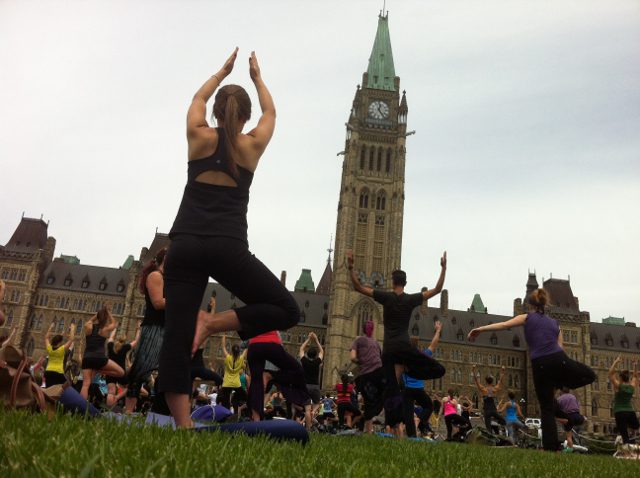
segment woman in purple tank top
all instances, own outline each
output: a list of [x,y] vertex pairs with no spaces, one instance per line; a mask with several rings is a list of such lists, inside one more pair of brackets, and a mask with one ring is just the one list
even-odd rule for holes
[[516,326],[523,326],[531,360],[533,379],[537,397],[540,405],[543,449],[550,451],[557,451],[559,447],[555,417],[555,390],[564,386],[574,389],[585,386],[593,382],[596,376],[592,369],[585,365],[569,358],[563,350],[562,339],[558,322],[545,314],[545,307],[549,301],[548,293],[543,289],[537,289],[531,293],[527,300],[529,307],[529,313],[519,315],[507,321],[487,325],[472,329],[468,335],[469,340],[473,341],[480,333],[488,331],[506,330]]

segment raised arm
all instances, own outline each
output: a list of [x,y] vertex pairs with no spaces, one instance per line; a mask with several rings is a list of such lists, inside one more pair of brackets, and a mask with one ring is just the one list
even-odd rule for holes
[[115,341],[116,329],[114,328],[109,336],[107,340],[107,343],[111,343]]
[[505,330],[517,326],[521,326],[525,324],[526,320],[527,314],[521,314],[509,320],[479,327],[473,329],[469,332],[468,337],[469,341],[473,341],[480,333],[488,331],[496,331]]
[[502,388],[504,383],[505,369],[506,371],[505,366],[502,366],[500,372],[499,378],[494,390],[497,394]]
[[442,324],[438,319],[434,324],[434,335],[430,344],[427,348],[434,354],[440,339],[441,333]]
[[139,320],[137,323],[136,330],[136,334],[133,341],[130,344],[132,351],[136,347],[139,342],[141,331],[141,323]]
[[47,331],[44,338],[45,342],[45,348],[47,349],[51,347],[50,339],[51,339],[52,330],[54,326],[54,323],[52,322],[47,330]]
[[150,299],[155,310],[164,310],[166,302],[164,296],[164,282],[162,274],[158,271],[152,271],[148,276],[146,280],[146,284]]
[[117,328],[118,323],[112,315],[110,311],[108,313],[108,321],[104,329],[104,332],[107,333],[115,332]]
[[68,350],[69,349],[71,348],[74,342],[76,329],[76,325],[74,322],[70,327],[69,337],[68,341],[64,344],[64,348]]
[[187,134],[189,142],[189,148],[190,152],[202,146],[202,142],[206,141],[206,129],[210,127],[206,119],[206,104],[220,84],[233,69],[234,63],[237,56],[238,48],[235,48],[231,55],[226,61],[222,68],[208,79],[195,94],[187,114]]
[[317,335],[313,332],[311,332],[310,335],[313,339],[318,349],[318,356],[322,362],[324,356],[324,352],[323,348],[318,339]]
[[223,334],[221,343],[223,351],[225,358],[230,355],[227,348],[226,341],[226,335],[224,335]]
[[369,297],[373,297],[373,289],[369,287],[361,285],[359,280],[354,269],[354,262],[353,251],[349,250],[346,253],[347,263],[350,277],[355,290],[360,293],[364,295]]
[[476,386],[483,396],[487,394],[487,390],[486,387],[481,384],[478,378],[477,370],[475,365],[476,364],[472,365],[472,370],[474,381]]
[[307,338],[301,345],[299,349],[299,358],[301,359],[305,354],[306,347],[307,347],[311,339],[311,335],[310,333],[307,337]]
[[446,273],[447,263],[447,254],[445,250],[443,254],[440,261],[441,269],[440,275],[437,282],[435,287],[432,289],[428,289],[423,292],[422,291],[423,299],[426,300],[440,293],[444,285]]
[[621,356],[618,356],[614,361],[611,366],[608,372],[608,375],[609,379],[613,386],[615,391],[617,391],[619,387],[620,383],[616,371],[618,364],[622,361]]

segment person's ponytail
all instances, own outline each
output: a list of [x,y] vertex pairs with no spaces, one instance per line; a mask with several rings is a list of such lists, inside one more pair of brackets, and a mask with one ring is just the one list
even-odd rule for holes
[[528,299],[528,303],[535,308],[537,312],[544,314],[545,312],[545,308],[549,302],[549,297],[547,291],[540,288],[533,291],[530,295]]
[[225,112],[222,125],[225,138],[225,143],[229,160],[228,164],[230,172],[235,179],[238,176],[237,163],[239,153],[238,150],[237,139],[239,132],[237,128],[238,124],[239,114],[238,102],[233,94],[229,94],[226,99]]

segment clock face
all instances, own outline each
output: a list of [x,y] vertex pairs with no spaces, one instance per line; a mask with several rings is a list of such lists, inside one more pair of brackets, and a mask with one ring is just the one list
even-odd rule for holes
[[389,117],[390,112],[389,107],[385,102],[381,101],[374,101],[369,105],[368,112],[369,116],[376,119],[385,119]]

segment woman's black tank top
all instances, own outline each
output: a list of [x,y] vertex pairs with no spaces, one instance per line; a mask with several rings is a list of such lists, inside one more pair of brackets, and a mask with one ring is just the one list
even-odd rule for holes
[[[238,176],[234,177],[229,166],[231,159],[228,157],[223,128],[216,128],[218,135],[218,143],[216,151],[210,156],[194,160],[188,161],[188,180],[178,212],[169,235],[170,239],[179,234],[189,234],[205,236],[223,236],[235,238],[247,243],[247,216],[249,197],[249,191],[253,178],[253,173],[238,165]],[[224,172],[236,181],[238,187],[220,186],[197,182],[196,178],[202,173],[209,170]]]
[[99,326],[95,324],[90,335],[86,335],[86,339],[84,355],[85,358],[107,358],[105,348],[105,344],[106,338],[99,334]]
[[163,326],[165,319],[165,313],[164,309],[155,309],[151,300],[146,284],[144,288],[145,305],[145,309],[144,318],[140,326],[159,325]]

